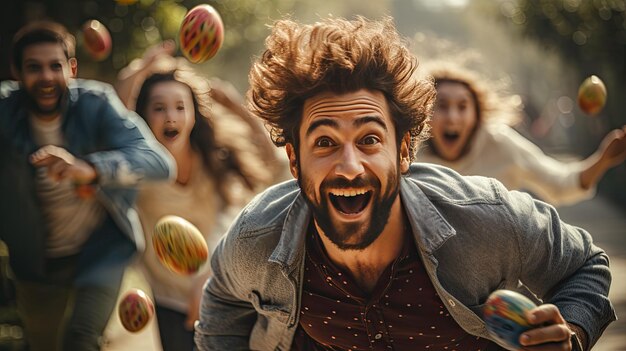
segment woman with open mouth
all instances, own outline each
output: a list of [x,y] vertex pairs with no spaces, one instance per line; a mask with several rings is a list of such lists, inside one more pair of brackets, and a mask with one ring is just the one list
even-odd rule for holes
[[418,156],[418,161],[439,164],[451,168],[464,175],[478,175],[496,178],[511,190],[525,190],[554,205],[572,204],[593,197],[597,184],[607,170],[623,162],[626,157],[626,126],[608,133],[594,154],[579,162],[562,162],[545,154],[542,150],[511,127],[518,118],[519,106],[514,103],[515,99],[498,95],[490,82],[474,72],[449,62],[431,62],[427,73],[435,79],[437,97],[431,123],[431,138]]

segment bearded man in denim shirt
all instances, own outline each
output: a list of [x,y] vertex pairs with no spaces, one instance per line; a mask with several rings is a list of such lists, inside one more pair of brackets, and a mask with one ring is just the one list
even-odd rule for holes
[[37,22],[24,27],[14,36],[12,71],[19,82],[2,82],[0,94],[0,142],[2,149],[0,160],[0,190],[2,197],[0,204],[0,236],[7,244],[16,281],[18,311],[23,322],[30,350],[100,350],[101,335],[115,305],[124,270],[136,251],[144,247],[143,236],[138,218],[133,208],[137,184],[141,181],[173,178],[176,173],[172,157],[158,143],[140,118],[124,108],[111,86],[97,82],[75,79],[77,64],[74,55],[74,39],[60,24],[52,22]]
[[494,289],[516,289],[521,281],[544,302],[525,316],[535,327],[523,333],[519,340],[526,350],[589,350],[616,315],[607,296],[611,279],[607,255],[593,244],[589,233],[560,221],[553,207],[519,192],[510,192],[494,179],[462,176],[447,168],[412,162],[419,143],[425,136],[435,94],[433,82],[416,80],[416,58],[410,54],[389,18],[379,21],[330,19],[306,26],[287,19],[276,22],[266,42],[267,49],[251,68],[249,98],[252,111],[267,122],[276,146],[285,146],[295,180],[277,185],[256,197],[240,214],[212,256],[213,276],[205,286],[199,322],[196,326],[196,345],[202,350],[498,350],[481,317],[483,304]]

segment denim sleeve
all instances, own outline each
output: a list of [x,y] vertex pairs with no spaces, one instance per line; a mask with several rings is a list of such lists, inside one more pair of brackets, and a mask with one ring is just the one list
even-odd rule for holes
[[195,342],[199,351],[220,350],[249,350],[249,340],[251,331],[257,318],[256,310],[247,300],[245,296],[245,290],[237,277],[237,254],[235,250],[235,243],[232,234],[237,232],[239,227],[236,222],[222,240],[212,255],[211,264],[213,275],[205,285],[201,302],[199,321],[195,327]]
[[520,253],[519,260],[511,264],[518,264],[520,280],[545,302],[556,305],[566,321],[581,326],[588,335],[589,349],[595,344],[608,324],[616,320],[615,312],[608,296],[611,280],[611,273],[609,269],[609,258],[602,249],[594,245],[590,234],[583,229],[568,224],[561,221],[555,208],[543,202],[533,199],[526,194],[514,191],[510,192],[500,186],[499,191],[504,199],[515,226],[512,230],[516,234]]
[[112,89],[104,94],[89,96],[88,103],[97,115],[97,119],[100,142],[105,146],[106,150],[92,153],[85,157],[97,170],[99,184],[105,186],[132,186],[145,179],[149,180],[172,179],[176,176],[176,165],[168,151],[157,141],[144,121],[133,112],[127,110]]

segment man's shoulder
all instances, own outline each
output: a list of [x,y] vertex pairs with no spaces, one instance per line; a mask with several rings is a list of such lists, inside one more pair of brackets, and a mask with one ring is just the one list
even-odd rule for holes
[[491,203],[495,204],[501,202],[501,192],[506,190],[498,181],[492,178],[477,176],[464,176],[450,168],[434,164],[420,162],[411,164],[408,179],[413,181],[430,200],[434,202],[441,201],[459,203]]
[[95,80],[85,79],[77,79],[72,80],[68,87],[70,91],[71,97],[76,98],[82,98],[91,96],[96,97],[103,98],[107,98],[111,96],[111,94],[115,94],[115,91],[111,85],[107,83]]
[[254,233],[265,231],[270,228],[275,228],[282,227],[285,219],[292,205],[300,193],[300,188],[295,180],[289,180],[272,186],[256,196],[242,211],[237,221],[239,229],[238,231],[240,235],[254,235]]
[[251,263],[260,258],[261,261],[266,261],[270,256],[280,241],[289,211],[300,210],[297,206],[292,206],[298,199],[300,190],[295,180],[280,183],[269,188],[255,197],[240,213],[231,226],[227,233],[222,250],[229,252],[226,256],[238,261],[243,260]]

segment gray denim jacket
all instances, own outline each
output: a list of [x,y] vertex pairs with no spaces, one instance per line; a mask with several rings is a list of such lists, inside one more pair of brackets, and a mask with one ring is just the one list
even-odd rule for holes
[[[608,324],[617,318],[607,297],[611,280],[607,255],[592,243],[592,237],[584,230],[561,222],[554,208],[521,192],[509,192],[496,180],[480,177],[462,177],[447,168],[426,164],[412,164],[409,175],[402,178],[400,193],[404,209],[409,219],[422,260],[434,286],[446,307],[459,325],[470,334],[489,339],[482,318],[482,305],[493,290],[505,288],[515,289],[520,281],[546,302],[556,304],[567,321],[581,326],[589,336],[590,345],[594,344]],[[240,214],[214,253],[212,260],[213,276],[206,285],[202,300],[200,320],[196,327],[196,343],[200,350],[289,350],[298,323],[304,264],[305,232],[311,219],[311,212],[294,180],[270,188],[255,198]]]

